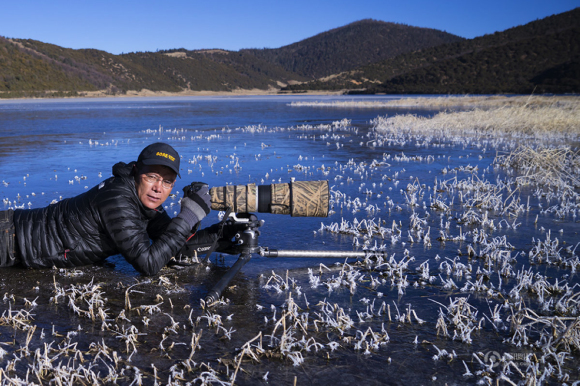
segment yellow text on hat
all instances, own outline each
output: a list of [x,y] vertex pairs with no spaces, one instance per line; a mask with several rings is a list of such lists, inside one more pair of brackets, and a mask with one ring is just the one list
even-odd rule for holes
[[172,156],[166,153],[161,152],[157,152],[156,155],[157,156],[161,156],[165,158],[167,158],[172,161],[175,161],[175,158]]

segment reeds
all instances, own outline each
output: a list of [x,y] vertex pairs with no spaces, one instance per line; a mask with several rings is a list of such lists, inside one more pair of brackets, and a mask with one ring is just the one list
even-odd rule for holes
[[397,98],[393,96],[390,100],[384,101],[379,101],[375,100],[367,101],[324,101],[305,102],[301,101],[289,103],[293,107],[312,107],[357,108],[411,107],[428,108],[454,108],[458,107],[467,108],[493,108],[509,106],[520,106],[524,105],[535,106],[555,106],[567,108],[577,108],[580,102],[578,98],[573,96],[515,96],[509,97],[497,95],[493,96],[479,96],[465,95],[463,96],[418,97]]
[[580,135],[580,102],[563,106],[559,104],[545,105],[537,105],[527,104],[511,106],[505,105],[488,109],[476,109],[468,111],[446,112],[441,112],[430,118],[407,114],[376,118],[373,123],[377,132],[384,134],[402,134],[444,137],[461,136],[470,136],[478,138],[505,136],[516,138],[531,138],[547,140],[570,139],[577,139]]

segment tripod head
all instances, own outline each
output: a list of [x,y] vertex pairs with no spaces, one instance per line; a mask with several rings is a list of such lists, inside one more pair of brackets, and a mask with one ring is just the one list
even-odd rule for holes
[[264,224],[264,220],[259,220],[256,215],[249,213],[238,214],[231,212],[225,222],[225,227],[236,230],[232,247],[227,250],[219,250],[222,252],[229,254],[243,254],[248,255],[254,253],[258,253],[260,249],[258,238],[260,234],[259,228]]

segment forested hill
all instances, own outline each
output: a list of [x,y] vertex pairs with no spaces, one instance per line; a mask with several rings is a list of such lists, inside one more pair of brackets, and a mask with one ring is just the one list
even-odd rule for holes
[[290,45],[275,49],[256,49],[242,50],[272,63],[279,65],[288,71],[310,78],[319,78],[355,69],[362,66],[410,52],[447,43],[462,41],[463,38],[438,30],[408,26],[408,25],[366,19],[345,26],[321,33],[315,36]]
[[372,64],[347,73],[343,73],[326,81],[321,80],[289,87],[294,90],[313,90],[355,89],[359,92],[372,93],[431,93],[435,94],[488,93],[555,93],[580,92],[580,7],[571,11],[549,17],[493,34],[422,50]]
[[[130,90],[139,91],[145,89],[153,91],[179,92],[184,90],[203,91],[230,91],[240,89],[279,89],[285,82],[306,80],[306,78],[290,73],[279,67],[241,53],[222,51],[220,55],[209,55],[204,51],[195,52],[183,50],[177,50],[162,52],[144,52],[115,55],[100,50],[88,49],[73,50],[33,40],[11,39],[0,38],[0,96],[6,97],[33,96],[75,96],[87,91],[106,90],[108,94],[123,94]],[[232,57],[228,61],[222,57]]]
[[481,93],[580,92],[580,7],[571,11],[496,33],[468,40],[440,31],[372,20],[362,20],[277,49],[249,49],[229,51],[219,49],[197,50],[175,49],[156,52],[139,52],[117,55],[94,49],[70,49],[34,40],[0,38],[0,97],[82,96],[91,91],[119,95],[146,90],[158,92],[264,90],[272,92],[302,92],[306,90],[348,90],[366,93]]
[[117,55],[94,49],[70,49],[34,40],[0,38],[0,97],[55,96],[75,96],[87,91],[105,90],[109,94],[119,94],[146,89],[153,91],[179,92],[184,90],[201,91],[226,91],[258,89],[275,91],[288,84],[308,81],[318,74],[329,74],[346,70],[415,49],[462,39],[440,31],[370,20],[364,20],[317,35],[298,43],[275,50],[252,50],[228,51],[219,49],[197,50],[176,49],[157,52],[139,52]]

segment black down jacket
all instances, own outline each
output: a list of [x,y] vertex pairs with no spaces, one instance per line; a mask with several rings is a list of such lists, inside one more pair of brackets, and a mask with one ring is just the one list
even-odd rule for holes
[[127,164],[120,162],[113,167],[113,176],[87,191],[75,197],[66,199],[45,208],[14,210],[15,233],[23,264],[30,267],[71,267],[101,262],[109,256],[120,254],[137,270],[146,275],[156,274],[185,243],[191,232],[191,227],[182,219],[178,217],[171,219],[161,206],[153,210],[144,206],[137,195],[132,168],[134,163]]

